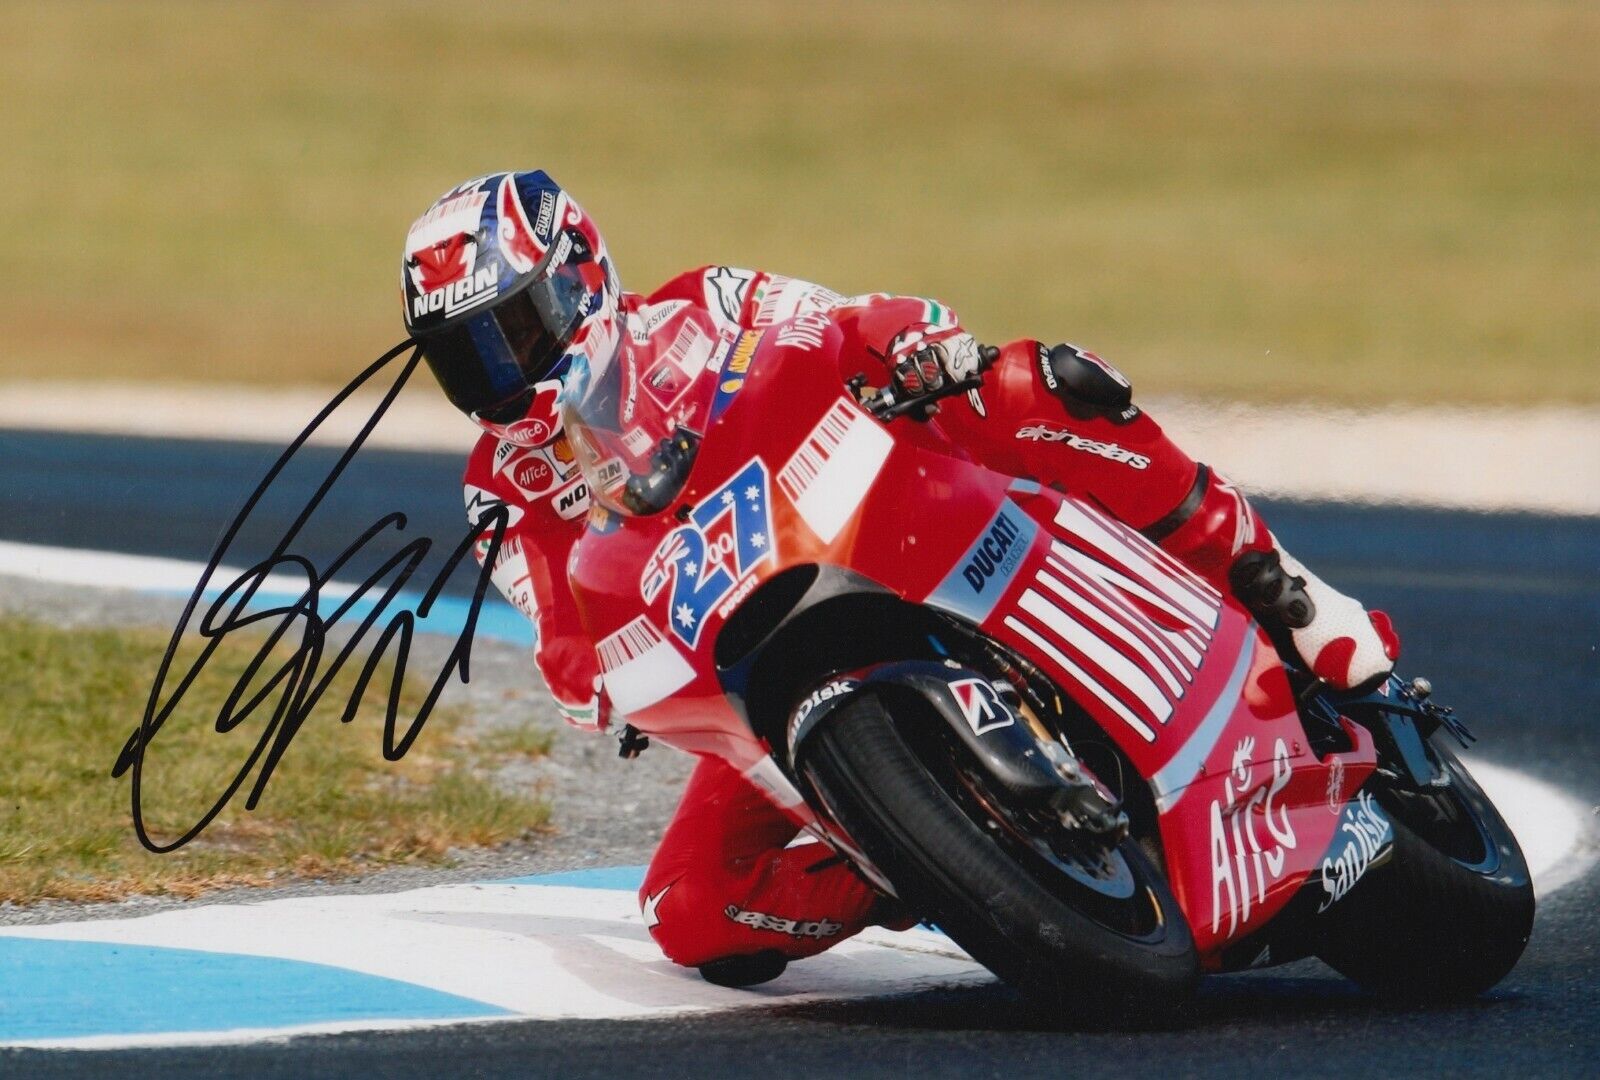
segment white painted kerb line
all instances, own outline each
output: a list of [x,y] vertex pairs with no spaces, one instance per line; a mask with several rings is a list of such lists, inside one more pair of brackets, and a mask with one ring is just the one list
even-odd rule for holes
[[[186,560],[0,541],[0,573],[53,583],[176,593],[192,593],[206,566],[202,563]],[[308,590],[307,578],[276,572],[261,579],[261,592],[298,596]],[[244,576],[243,568],[220,565],[212,575],[209,587],[218,590]],[[330,581],[318,587],[320,597],[342,599],[354,593],[354,587]]]
[[[647,935],[632,891],[555,885],[488,884],[443,886],[392,894],[336,895],[180,908],[142,917],[19,927],[0,930],[3,937],[151,946],[305,961],[405,982],[509,1010],[513,1019],[637,1018],[899,994],[922,987],[981,982],[992,978],[943,937],[921,929],[898,933],[874,927],[819,956],[792,966],[781,980],[747,991],[716,987],[665,960]],[[1580,877],[1594,863],[1596,847],[1588,808],[1556,787],[1510,769],[1479,761],[1469,765],[1519,838],[1540,894],[1547,895]],[[88,1048],[240,1042],[298,1033],[436,1026],[440,1020],[348,1020],[333,1023],[235,1031],[104,1034],[4,1044]]]

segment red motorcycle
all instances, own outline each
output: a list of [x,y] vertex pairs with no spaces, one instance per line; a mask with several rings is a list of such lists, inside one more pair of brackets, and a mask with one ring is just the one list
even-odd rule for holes
[[1242,606],[1096,506],[1032,480],[999,474],[973,461],[928,419],[935,398],[968,392],[982,376],[909,401],[851,375],[836,328],[807,316],[725,341],[658,416],[638,408],[640,376],[623,367],[573,373],[564,419],[598,504],[569,572],[613,704],[641,736],[728,761],[880,888],[935,924],[996,974],[1036,1000],[1102,1015],[1158,1014],[1190,994],[1199,975],[1317,956],[1369,988],[1429,998],[1477,994],[1503,978],[1523,951],[1534,915],[1530,877],[1513,835],[1445,741],[1471,737],[1422,681],[1391,680],[1372,695],[1341,698],[1290,666]]

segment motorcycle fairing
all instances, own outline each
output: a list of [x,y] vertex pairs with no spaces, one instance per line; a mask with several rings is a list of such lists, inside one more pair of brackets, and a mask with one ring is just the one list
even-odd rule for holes
[[[1316,871],[1335,838],[1342,811],[1376,761],[1370,738],[1354,733],[1355,749],[1320,760],[1312,753],[1278,654],[1242,608],[1150,542],[1084,500],[976,465],[932,423],[880,423],[844,391],[836,328],[827,327],[822,348],[789,345],[776,327],[754,352],[740,393],[709,425],[675,507],[645,517],[613,517],[579,541],[569,574],[585,625],[596,640],[605,684],[628,721],[651,737],[691,752],[714,754],[752,775],[770,764],[769,748],[729,700],[713,654],[718,635],[743,601],[780,573],[808,566],[837,568],[903,602],[947,611],[1031,660],[1100,725],[1153,787],[1172,888],[1191,923],[1204,964],[1216,968],[1226,947],[1266,924]],[[745,495],[729,478],[753,469],[769,478],[770,547],[748,568],[708,529],[725,497]],[[679,611],[668,600],[690,578],[726,572],[735,585],[696,616],[699,628],[688,640],[672,628]],[[702,561],[677,557],[667,540],[678,534],[689,550],[698,529]],[[820,827],[809,806],[786,806],[803,825]],[[716,373],[708,371],[688,394],[714,393]]]

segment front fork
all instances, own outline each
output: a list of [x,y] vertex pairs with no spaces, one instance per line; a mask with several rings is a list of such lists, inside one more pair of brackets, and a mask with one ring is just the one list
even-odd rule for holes
[[1341,717],[1360,724],[1372,732],[1378,751],[1380,770],[1393,780],[1423,789],[1435,789],[1449,786],[1449,776],[1426,743],[1441,728],[1451,734],[1465,749],[1476,739],[1451,709],[1432,702],[1431,682],[1420,677],[1407,682],[1392,674],[1379,686],[1370,692],[1355,696],[1338,693],[1317,680],[1307,680],[1298,696],[1301,714],[1314,745],[1323,737],[1340,728]]

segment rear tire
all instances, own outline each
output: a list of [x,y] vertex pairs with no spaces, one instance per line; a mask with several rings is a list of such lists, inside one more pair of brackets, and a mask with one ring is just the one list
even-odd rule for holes
[[1320,919],[1318,955],[1332,967],[1372,991],[1391,997],[1425,1001],[1458,1000],[1473,997],[1495,985],[1514,967],[1527,944],[1536,907],[1529,872],[1517,842],[1494,806],[1453,753],[1436,740],[1431,748],[1451,778],[1451,787],[1438,794],[1379,788],[1374,794],[1394,826],[1394,850],[1388,864],[1376,867]]
[[1132,878],[1120,917],[1138,920],[1133,932],[1120,932],[1072,907],[1051,889],[1050,875],[1026,867],[969,816],[912,752],[877,695],[862,694],[825,719],[802,749],[801,770],[826,806],[908,905],[930,918],[971,955],[1034,1002],[1068,1018],[1146,1024],[1155,1019],[1170,1022],[1174,1009],[1191,995],[1198,978],[1198,961],[1189,927],[1163,879],[1135,843],[1126,839],[1111,852]]

